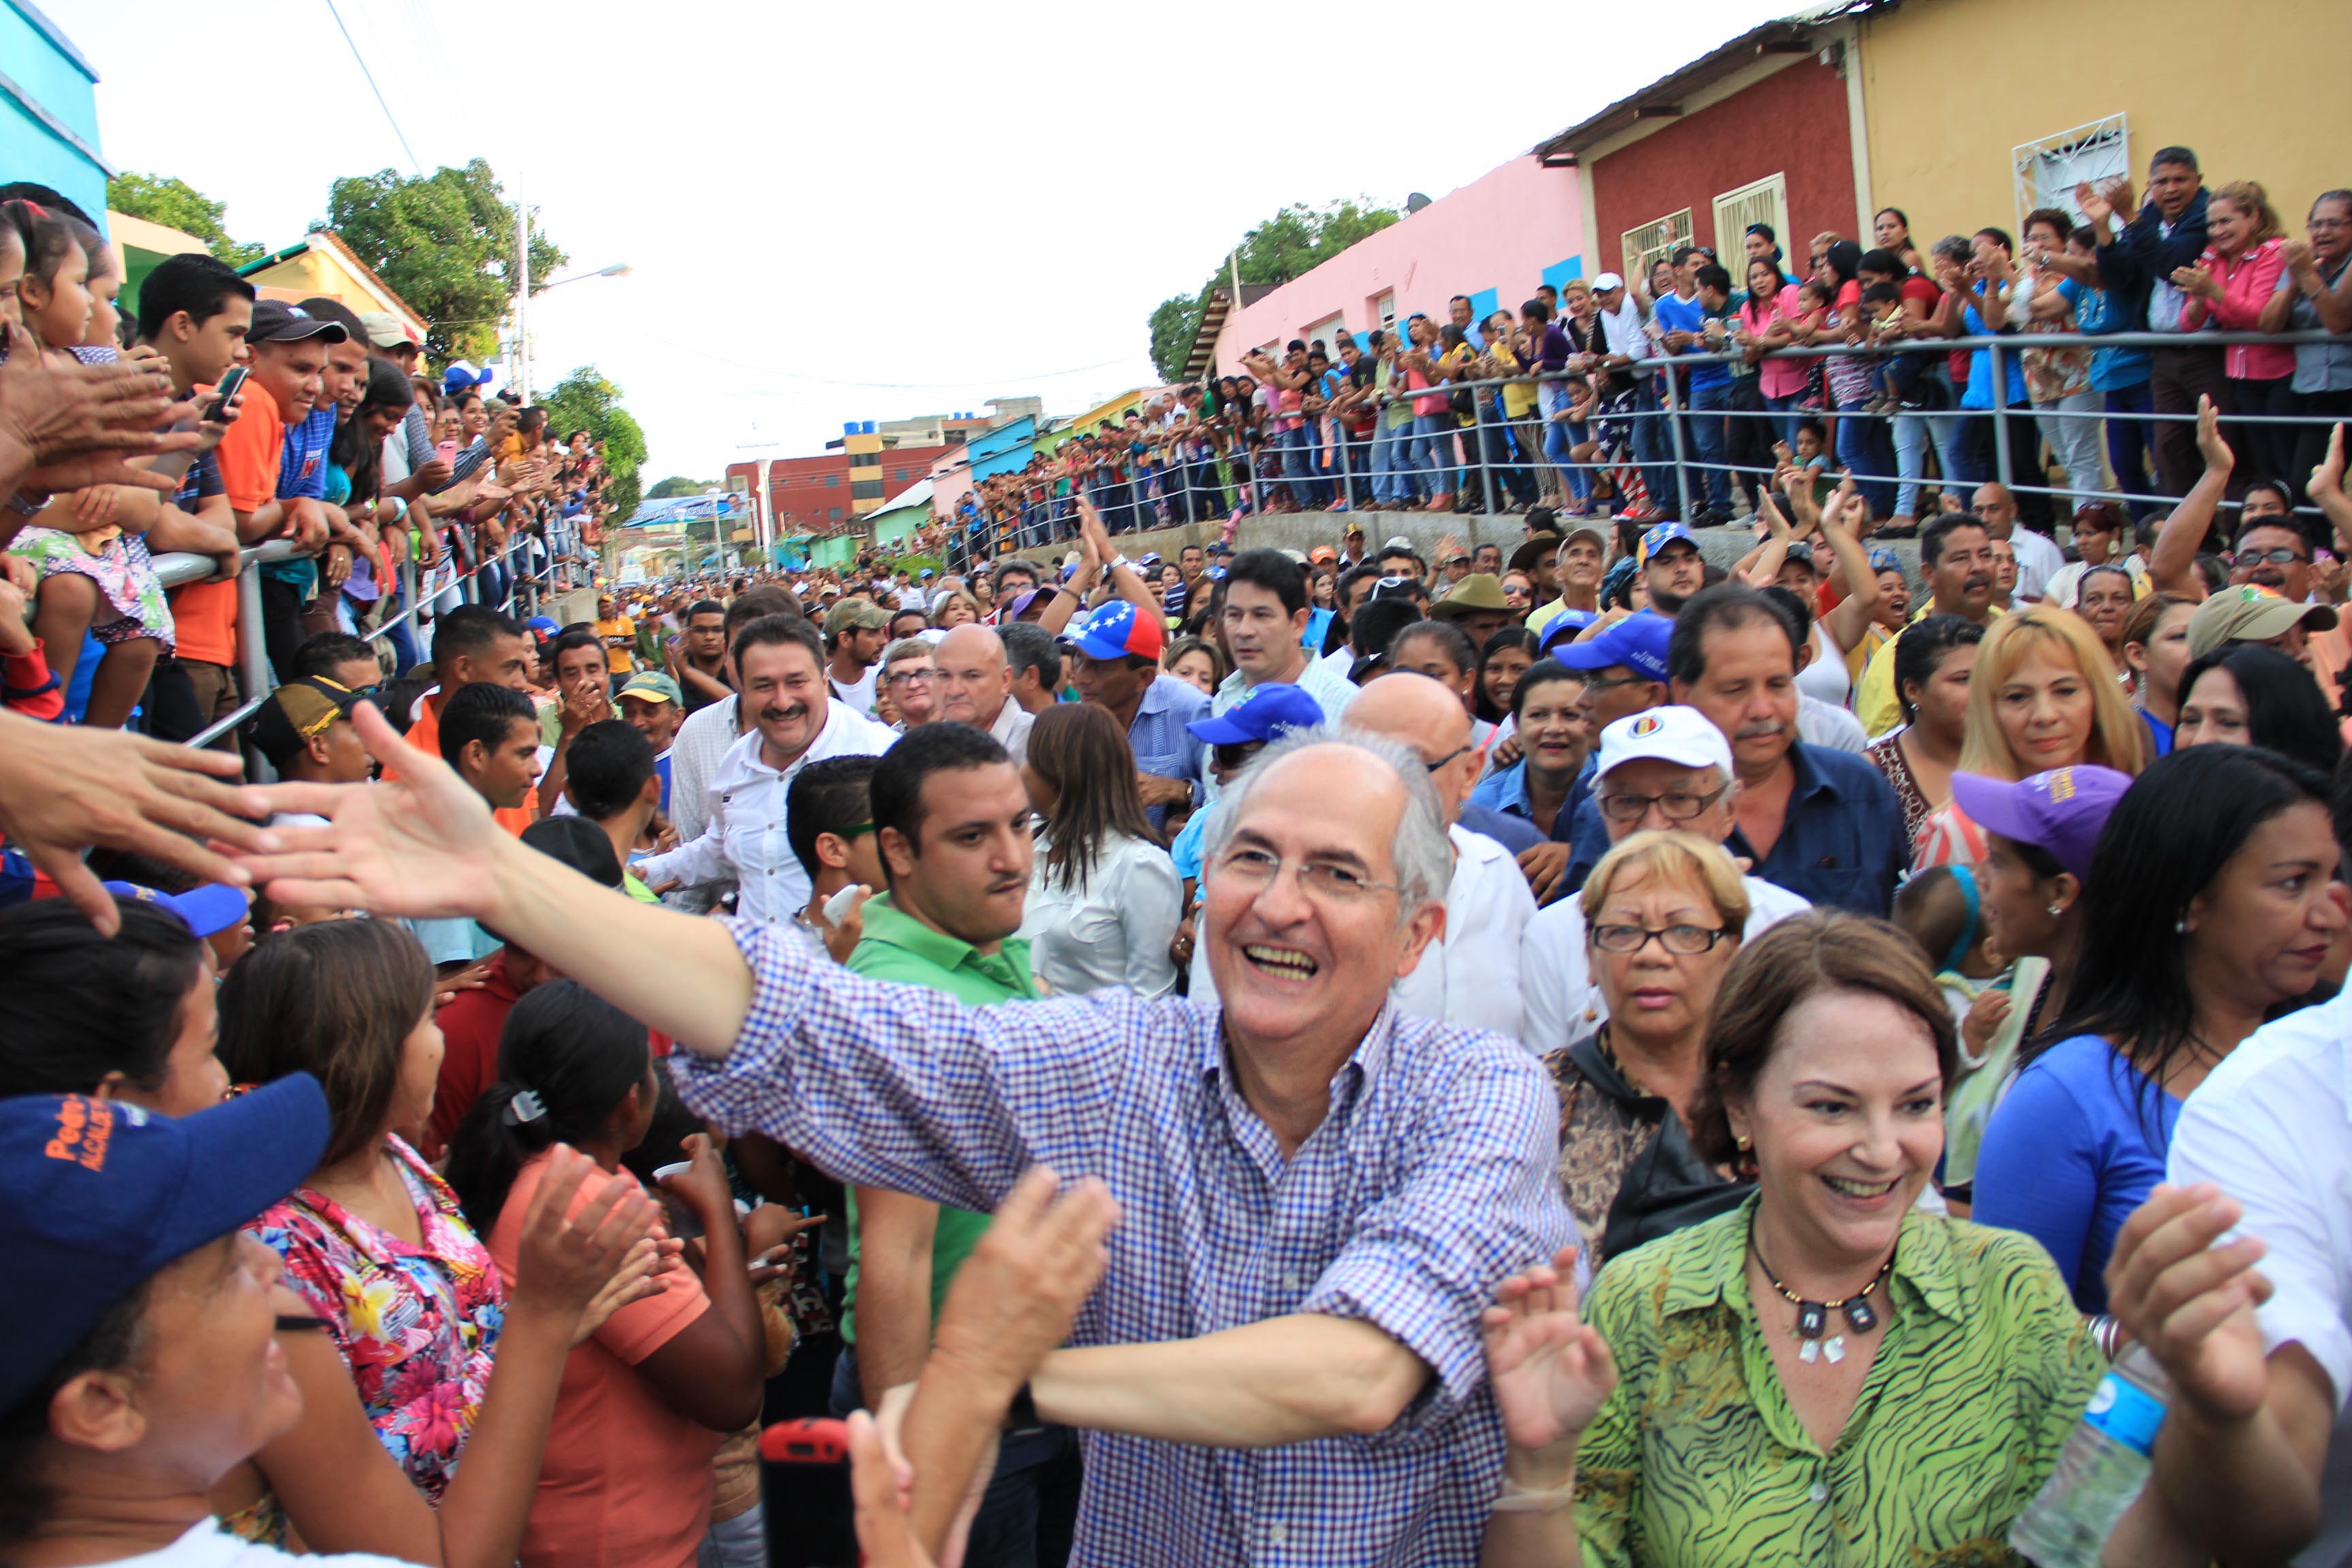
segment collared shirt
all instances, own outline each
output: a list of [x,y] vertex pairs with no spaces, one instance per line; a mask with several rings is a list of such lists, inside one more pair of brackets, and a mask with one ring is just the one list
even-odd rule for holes
[[1577,1523],[1585,1560],[1599,1568],[1638,1563],[1663,1568],[1748,1564],[2022,1563],[2005,1542],[2010,1526],[2041,1489],[2106,1367],[2054,1268],[2032,1239],[1913,1209],[1904,1219],[1885,1300],[1886,1326],[1860,1399],[1834,1447],[1825,1454],[1795,1414],[1760,1332],[1744,1265],[1755,1200],[1610,1263],[1587,1299],[1583,1314],[1612,1348],[1621,1381],[1579,1445]]
[[[1143,692],[1128,732],[1138,770],[1145,774],[1191,781],[1195,805],[1202,798],[1202,745],[1186,726],[1208,715],[1210,698],[1190,683],[1160,670]],[[1153,807],[1147,812],[1155,828],[1164,829],[1168,807]]]
[[[1347,679],[1345,669],[1335,670],[1325,658],[1307,658],[1303,668],[1295,678],[1295,685],[1317,700],[1327,721],[1335,722],[1358,689]],[[1211,703],[1212,714],[1222,715],[1256,683],[1246,680],[1243,671],[1236,669],[1221,682]]]
[[1448,829],[1455,857],[1445,901],[1445,932],[1424,950],[1413,971],[1391,985],[1391,1004],[1404,1014],[1517,1037],[1522,1034],[1521,937],[1537,910],[1532,893],[1513,856],[1499,844],[1456,824]]
[[1027,739],[1035,718],[1008,693],[1004,698],[995,719],[990,726],[989,732],[1005,750],[1015,766],[1024,765]]
[[[982,955],[971,944],[926,925],[897,909],[890,894],[884,892],[862,906],[863,934],[845,968],[868,979],[926,987],[975,1006],[1035,999],[1038,994],[1031,968],[1029,942],[1018,937],[1004,941],[995,954]],[[943,1205],[937,1214],[931,1249],[930,1312],[935,1323],[955,1272],[988,1227],[990,1215]],[[844,1341],[854,1344],[862,1234],[854,1190],[846,1195],[849,1228],[848,1258],[841,1326]]]
[[1758,876],[1812,902],[1884,918],[1889,909],[1895,881],[1910,862],[1899,803],[1880,770],[1864,756],[1820,747],[1791,741],[1788,755],[1796,773],[1782,827],[1769,855],[1759,856],[1738,828],[1725,845],[1734,856],[1747,858]]
[[1156,843],[1115,833],[1107,834],[1099,855],[1086,878],[1067,886],[1048,868],[1049,834],[1040,833],[1020,933],[1033,945],[1037,969],[1055,994],[1066,997],[1119,987],[1148,999],[1170,994],[1177,977],[1170,949],[1182,915],[1182,887],[1169,853]]
[[1103,1178],[1122,1209],[1105,1279],[1076,1317],[1072,1342],[1081,1346],[1181,1340],[1297,1312],[1369,1321],[1412,1350],[1434,1373],[1429,1387],[1386,1432],[1251,1450],[1214,1450],[1090,1430],[1083,1435],[1087,1479],[1072,1563],[1251,1563],[1271,1568],[1346,1561],[1412,1568],[1473,1562],[1498,1483],[1503,1437],[1486,1384],[1477,1319],[1500,1279],[1573,1238],[1552,1170],[1554,1100],[1538,1065],[1507,1039],[1381,1011],[1332,1081],[1327,1119],[1288,1159],[1233,1081],[1216,1008],[1171,998],[1151,1004],[1116,994],[974,1010],[927,991],[877,984],[811,962],[786,933],[736,921],[730,928],[754,973],[754,992],[743,1031],[726,1058],[672,1058],[685,1102],[733,1131],[756,1127],[837,1176],[978,1210],[992,1209],[1031,1164]]
[[710,787],[719,763],[739,738],[740,697],[731,694],[688,713],[675,734],[669,755],[673,758],[669,813],[683,843],[698,838],[708,821],[713,801]]
[[2342,1563],[2352,1552],[2352,990],[2325,1004],[2297,1011],[2256,1031],[2222,1060],[2181,1105],[2168,1155],[2168,1180],[2177,1184],[2210,1182],[2245,1209],[2237,1234],[2260,1237],[2267,1246],[2260,1266],[2273,1293],[2256,1311],[2267,1352],[2292,1342],[2304,1347],[2332,1382],[2336,1415],[2322,1478],[2320,1532],[2294,1562],[2308,1568]]
[[2011,595],[2016,601],[2030,604],[2046,596],[2051,581],[2067,563],[2058,546],[2045,535],[2021,525],[2014,528],[2009,542],[2018,564],[2018,579]]
[[[1523,1040],[1538,1054],[1564,1049],[1600,1026],[1609,1017],[1606,1001],[1592,977],[1581,899],[1566,895],[1538,910],[1522,933],[1520,960],[1525,1020]],[[1757,877],[1742,876],[1751,911],[1743,928],[1743,942],[1751,942],[1769,926],[1811,908],[1807,900]],[[1579,1215],[1587,1226],[1597,1225],[1605,1215]]]
[[811,879],[788,842],[786,803],[790,782],[810,763],[839,756],[882,754],[896,741],[898,733],[837,702],[828,700],[825,721],[808,747],[782,771],[764,761],[764,739],[756,726],[736,740],[718,766],[711,787],[717,797],[703,832],[696,839],[638,863],[635,870],[650,885],[675,878],[692,887],[732,877],[739,884],[739,911],[750,921],[788,922],[811,899]]
[[[1527,785],[1527,762],[1524,755],[1519,761],[1489,773],[1474,787],[1469,801],[1503,814],[1534,822],[1534,815]],[[1589,795],[1597,766],[1597,754],[1587,758],[1551,823],[1534,823],[1549,837],[1565,842],[1569,838],[1578,803]]]

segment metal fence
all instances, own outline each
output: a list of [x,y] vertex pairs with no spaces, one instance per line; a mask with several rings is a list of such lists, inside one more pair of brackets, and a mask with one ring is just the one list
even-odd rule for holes
[[[1969,408],[1945,369],[1946,356],[1979,356],[1978,375],[2003,389],[2025,355],[2052,351],[2208,351],[2218,357],[2225,346],[2325,344],[2352,354],[2352,339],[2323,332],[2023,333],[1780,349],[1746,366],[1739,350],[1668,354],[1654,348],[1622,374],[1633,380],[1615,399],[1594,397],[1581,418],[1582,376],[1562,373],[1451,382],[1394,394],[1373,410],[1373,430],[1361,436],[1326,414],[1296,428],[1250,432],[1238,449],[1133,464],[1117,479],[1088,479],[1081,486],[1114,531],[1221,520],[1284,504],[1307,509],[1384,510],[1453,497],[1457,509],[1491,514],[1518,510],[1539,500],[1572,508],[1605,487],[1619,512],[1645,501],[1654,510],[1687,520],[1769,480],[1773,441],[1793,446],[1801,422],[1820,420],[1832,470],[1852,469],[1881,515],[1920,517],[1924,489],[1960,487],[1968,490],[1997,478],[2022,500],[2029,515],[2093,501],[2117,502],[2137,518],[2179,498],[2151,477],[2159,474],[2165,426],[2195,424],[2194,407],[2157,408],[2152,399],[2093,393],[2060,402]],[[2352,416],[2352,394],[2320,395],[2317,406],[2289,414],[2226,412],[2223,424],[2237,448],[2236,472],[2287,485],[2300,502],[2305,471],[2275,455],[2294,446],[2324,451],[2326,428]],[[1690,386],[1694,370],[1717,365],[1745,371],[1773,362],[1835,363],[1886,389],[1847,407],[1825,395],[1766,400],[1759,374],[1734,375],[1726,388]],[[1034,498],[993,531],[999,548],[1036,548],[1075,534],[1074,501],[1068,493]],[[1889,376],[1905,356],[1929,356],[1929,367],[1916,376]],[[2049,483],[2043,447],[2068,471],[2063,484]],[[1459,412],[1455,394],[1468,394],[1472,410]]]

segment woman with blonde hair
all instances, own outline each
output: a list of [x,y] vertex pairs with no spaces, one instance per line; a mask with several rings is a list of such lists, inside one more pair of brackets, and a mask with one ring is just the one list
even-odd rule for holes
[[929,618],[931,628],[938,631],[947,631],[960,626],[980,622],[983,614],[978,600],[971,594],[961,589],[943,589],[935,595]]
[[[2149,734],[2128,703],[2106,648],[2090,625],[2073,612],[2039,606],[1994,620],[1979,649],[1973,668],[1958,772],[2014,783],[2034,774],[2089,763],[2137,776],[2146,764]],[[1982,830],[1955,804],[1931,814],[1914,844],[1914,868],[1940,864],[1977,864],[1986,853]]]

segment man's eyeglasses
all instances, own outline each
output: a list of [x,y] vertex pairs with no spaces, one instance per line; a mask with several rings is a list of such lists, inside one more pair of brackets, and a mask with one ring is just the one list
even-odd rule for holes
[[1433,775],[1454,760],[1472,752],[1475,748],[1475,743],[1464,745],[1440,758],[1426,763],[1425,766],[1428,772]]
[[1725,929],[1677,924],[1658,931],[1633,924],[1605,923],[1591,927],[1591,942],[1601,951],[1625,955],[1638,952],[1654,939],[1667,953],[1681,956],[1693,956],[1705,953],[1732,933]]
[[1720,799],[1728,788],[1727,784],[1708,793],[1674,792],[1653,796],[1627,793],[1606,795],[1598,803],[1603,816],[1617,822],[1638,821],[1654,805],[1669,821],[1686,821],[1696,818]]
[[2232,567],[2250,567],[2263,563],[2282,565],[2294,563],[2309,561],[2309,557],[2289,547],[2281,547],[2263,552],[2244,552],[2222,556],[2223,564]]
[[835,836],[846,840],[852,840],[863,835],[876,831],[876,825],[870,820],[850,826],[838,830]]
[[1618,687],[1639,684],[1654,684],[1651,678],[1637,674],[1604,678],[1595,675],[1588,678],[1585,682],[1588,693],[1605,691]]
[[[1402,893],[1401,885],[1376,881],[1356,869],[1328,861],[1303,861],[1289,866],[1306,896],[1318,903],[1353,902],[1382,891]],[[1253,847],[1240,847],[1230,850],[1219,863],[1217,874],[1255,889],[1268,886],[1286,867],[1286,861],[1270,851]]]
[[890,671],[886,678],[890,683],[904,684],[929,683],[936,679],[939,672],[934,669]]

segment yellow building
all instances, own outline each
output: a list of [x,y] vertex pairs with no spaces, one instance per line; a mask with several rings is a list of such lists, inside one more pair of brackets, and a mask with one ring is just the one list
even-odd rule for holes
[[303,240],[264,257],[238,270],[262,297],[291,303],[320,295],[338,300],[356,313],[388,312],[397,317],[419,345],[425,341],[425,321],[331,230],[320,229],[309,233]]
[[2149,155],[2165,145],[2184,145],[2196,152],[2209,188],[2246,178],[2261,182],[2292,235],[2318,193],[2352,184],[2352,94],[2345,91],[2344,63],[2352,54],[2352,6],[2342,0],[2258,0],[2221,8],[2177,0],[1916,0],[1908,4],[1855,5],[1864,134],[1863,182],[1875,205],[1903,207],[1922,249],[1938,237],[1993,225],[2016,232],[2026,211],[2045,204],[2071,210],[2074,182],[2125,174],[2143,191]]

